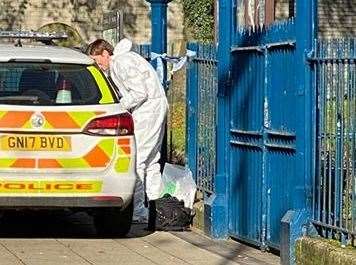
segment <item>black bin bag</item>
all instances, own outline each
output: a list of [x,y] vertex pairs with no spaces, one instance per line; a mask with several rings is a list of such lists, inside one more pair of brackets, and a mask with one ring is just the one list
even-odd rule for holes
[[192,210],[188,208],[184,207],[184,201],[179,201],[176,197],[172,197],[170,194],[166,194],[161,198],[149,202],[149,214],[148,229],[152,231],[158,230],[159,231],[183,231],[189,229],[193,219]]

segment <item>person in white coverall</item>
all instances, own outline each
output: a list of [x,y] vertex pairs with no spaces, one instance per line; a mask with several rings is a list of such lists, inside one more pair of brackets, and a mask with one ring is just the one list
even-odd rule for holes
[[162,183],[159,163],[161,147],[163,140],[168,104],[165,92],[154,69],[143,57],[136,53],[131,51],[132,43],[128,39],[124,39],[119,42],[114,49],[109,43],[102,39],[98,39],[89,45],[88,53],[96,62],[99,66],[116,85],[122,96],[120,103],[122,108],[131,112],[134,120],[134,130],[137,150],[136,167],[138,177],[136,184],[134,198],[134,208],[133,221],[146,222],[148,218],[148,211],[144,204],[144,189],[146,189],[148,200],[152,201],[159,198]]

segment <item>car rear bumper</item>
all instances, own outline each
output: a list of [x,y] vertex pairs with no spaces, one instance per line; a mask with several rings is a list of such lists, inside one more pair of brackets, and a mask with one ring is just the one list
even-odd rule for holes
[[105,207],[124,207],[124,202],[121,197],[109,196],[85,197],[22,197],[0,197],[0,208],[69,208],[73,207],[75,208],[80,207],[86,208]]

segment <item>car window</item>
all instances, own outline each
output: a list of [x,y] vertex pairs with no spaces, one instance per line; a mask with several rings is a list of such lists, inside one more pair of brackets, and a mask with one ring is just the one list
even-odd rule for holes
[[[112,103],[116,102],[115,96],[112,92],[110,87],[106,83],[105,87],[99,87],[91,71],[84,65],[41,63],[28,63],[12,62],[10,63],[0,63],[0,104],[40,105],[61,105],[65,104],[72,105],[90,105],[104,103]],[[106,101],[101,100],[104,96]]]

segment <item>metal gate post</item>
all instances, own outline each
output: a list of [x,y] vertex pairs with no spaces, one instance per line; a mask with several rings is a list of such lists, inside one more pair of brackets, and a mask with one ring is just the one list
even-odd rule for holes
[[[168,3],[173,0],[145,0],[151,4],[151,51],[158,54],[162,54],[167,52],[167,11]],[[161,170],[163,170],[163,166],[167,159],[167,125],[166,127],[165,134],[162,145],[161,156]],[[166,91],[167,87],[166,85],[167,73],[166,62],[163,60],[163,85]],[[157,64],[155,60],[152,64],[156,69]]]
[[313,70],[308,63],[307,58],[307,54],[313,49],[313,42],[317,35],[317,0],[296,0],[296,24],[298,29],[296,33],[297,47],[297,58],[303,58],[304,67],[296,67],[296,75],[305,78],[300,80],[298,92],[299,96],[298,100],[302,101],[298,123],[299,135],[303,135],[299,141],[300,145],[300,150],[302,150],[297,161],[297,167],[300,171],[298,178],[298,186],[300,186],[298,194],[295,194],[293,202],[293,208],[285,214],[281,221],[281,264],[286,265],[295,264],[295,243],[296,239],[304,234],[309,227],[312,209],[313,185],[313,178],[315,178],[315,167],[316,119],[316,101],[315,88],[313,88],[312,72]]
[[[145,0],[151,4],[151,51],[159,54],[167,52],[167,11],[168,3],[173,0]],[[164,67],[164,80],[166,76],[166,67]],[[154,62],[153,64],[155,67],[156,65]]]
[[229,99],[227,93],[231,86],[230,82],[231,70],[231,53],[230,51],[232,35],[232,13],[233,9],[232,4],[233,0],[218,0],[218,38],[217,42],[218,52],[218,89],[216,129],[216,148],[217,146],[216,161],[215,194],[205,199],[205,228],[207,233],[216,238],[225,238],[228,234],[228,214],[229,200],[228,196],[229,174],[230,157],[229,156],[229,126],[230,116]]

